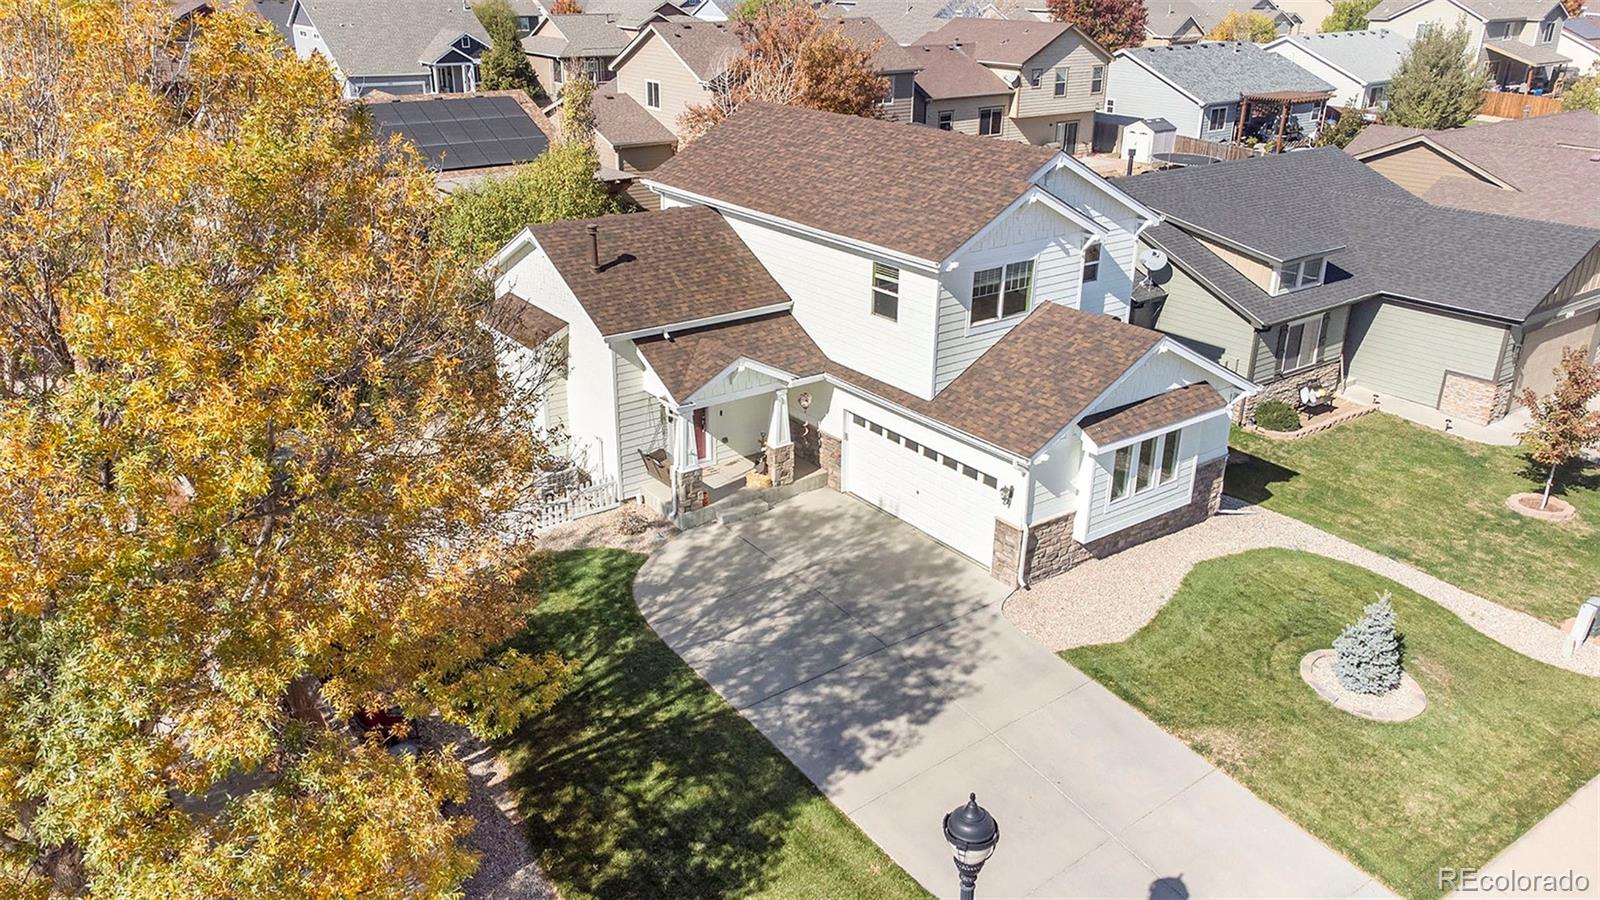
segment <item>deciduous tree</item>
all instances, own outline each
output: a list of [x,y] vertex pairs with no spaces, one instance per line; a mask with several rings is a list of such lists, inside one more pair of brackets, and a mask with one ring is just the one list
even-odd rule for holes
[[741,43],[741,53],[728,63],[722,86],[714,92],[713,101],[687,108],[679,121],[685,140],[693,139],[749,101],[773,102],[850,115],[875,117],[890,86],[888,80],[877,74],[872,60],[879,46],[859,44],[823,16],[806,0],[770,0],[758,8],[753,18],[738,22],[735,28]]
[[1468,49],[1469,37],[1465,26],[1459,24],[1452,30],[1433,28],[1418,36],[1403,56],[1393,76],[1388,92],[1389,104],[1385,119],[1387,124],[1412,128],[1435,129],[1459,127],[1472,118],[1482,104],[1482,94],[1487,86],[1487,73],[1476,57],[1476,51]]
[[1519,399],[1529,411],[1532,421],[1529,429],[1519,434],[1518,438],[1533,461],[1548,468],[1540,509],[1546,508],[1560,467],[1574,459],[1587,447],[1600,443],[1600,413],[1589,408],[1592,401],[1600,395],[1600,363],[1590,363],[1585,348],[1569,347],[1563,351],[1561,362],[1556,371],[1558,378],[1551,395],[1540,397],[1531,389],[1525,389]]
[[583,10],[579,0],[554,0],[549,9],[551,15],[570,15],[581,14]]
[[1592,74],[1574,80],[1564,88],[1561,97],[1563,110],[1587,110],[1600,113],[1600,74]]
[[1323,126],[1316,139],[1316,146],[1331,146],[1343,149],[1349,145],[1361,131],[1365,124],[1360,109],[1346,108],[1339,112],[1337,119]]
[[473,10],[491,38],[491,47],[481,57],[479,87],[485,90],[525,90],[531,98],[540,99],[544,97],[544,92],[522,48],[517,33],[517,19],[507,0],[483,0],[473,6]]
[[1376,7],[1378,0],[1336,0],[1330,14],[1321,22],[1319,30],[1324,33],[1333,32],[1365,30],[1368,26],[1368,15]]
[[1271,17],[1259,12],[1243,13],[1237,10],[1230,10],[1206,35],[1206,40],[1237,41],[1260,43],[1272,40],[1278,36],[1277,29]]
[[1048,0],[1047,6],[1052,20],[1072,24],[1097,43],[1112,52],[1123,48],[1142,44],[1146,38],[1147,10],[1142,0]]
[[545,456],[520,389],[497,374],[477,318],[490,298],[461,262],[426,239],[436,212],[435,188],[419,157],[399,143],[378,144],[365,117],[351,114],[323,60],[298,60],[256,16],[219,3],[179,65],[164,42],[170,7],[160,0],[14,0],[0,6],[0,615],[0,895],[86,892],[113,897],[428,896],[450,892],[474,866],[459,840],[471,822],[440,813],[466,787],[462,767],[441,751],[399,757],[336,726],[360,709],[434,710],[492,733],[552,701],[566,669],[558,658],[494,651],[522,622],[529,600],[514,584],[528,548],[520,515]]

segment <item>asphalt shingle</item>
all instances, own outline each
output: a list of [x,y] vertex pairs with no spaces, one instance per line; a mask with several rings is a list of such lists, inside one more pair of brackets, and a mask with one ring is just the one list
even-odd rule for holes
[[1242,95],[1286,91],[1309,93],[1334,91],[1334,87],[1284,57],[1250,43],[1206,41],[1192,44],[1128,48],[1118,51],[1118,55],[1138,62],[1205,103],[1237,102]]

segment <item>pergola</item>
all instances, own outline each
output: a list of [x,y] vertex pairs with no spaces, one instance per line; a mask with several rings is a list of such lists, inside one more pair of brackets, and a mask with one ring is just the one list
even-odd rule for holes
[[1289,112],[1292,105],[1299,103],[1321,102],[1323,104],[1319,116],[1319,127],[1325,118],[1327,101],[1333,96],[1331,91],[1302,92],[1296,91],[1276,91],[1240,95],[1240,108],[1236,130],[1235,141],[1241,140],[1251,103],[1265,103],[1278,105],[1280,110],[1277,136],[1274,152],[1282,152]]

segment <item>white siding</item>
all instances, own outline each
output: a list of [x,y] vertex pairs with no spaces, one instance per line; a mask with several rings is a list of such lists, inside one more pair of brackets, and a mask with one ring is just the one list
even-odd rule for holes
[[1190,137],[1200,137],[1200,106],[1137,63],[1125,57],[1120,56],[1113,59],[1108,76],[1109,82],[1106,96],[1115,114],[1148,118],[1164,118],[1176,127],[1178,134]]
[[1159,352],[1146,360],[1088,409],[1089,413],[1113,409],[1190,384],[1212,380],[1211,374],[1190,360],[1174,352]]
[[1331,102],[1342,106],[1362,108],[1366,106],[1368,85],[1349,76],[1315,56],[1295,42],[1286,40],[1267,45],[1266,49],[1288,59],[1334,87],[1335,91]]
[[1077,481],[1082,463],[1082,432],[1074,426],[1055,441],[1045,447],[1043,453],[1049,458],[1034,462],[1031,468],[1033,489],[1030,522],[1035,523],[1046,521],[1074,512],[1078,504]]
[[1044,175],[1041,186],[1076,209],[1087,214],[1109,232],[1102,242],[1102,252],[1098,279],[1081,292],[1078,308],[1087,312],[1102,313],[1127,321],[1128,317],[1128,300],[1133,289],[1137,252],[1136,234],[1145,221],[1135,211],[1105,192],[1107,181],[1097,176],[1083,177],[1064,167]]
[[513,292],[569,323],[568,332],[568,371],[566,387],[566,418],[570,442],[568,452],[587,470],[598,477],[617,475],[617,453],[613,353],[542,250],[535,248],[514,261],[496,280],[496,293]]
[[617,404],[616,409],[621,478],[621,496],[627,498],[637,494],[646,475],[638,452],[670,447],[665,408],[659,399],[647,392],[644,385],[645,373],[636,348],[631,342],[620,342],[613,356],[615,371]]
[[1447,31],[1460,22],[1464,22],[1469,32],[1468,47],[1477,52],[1481,46],[1484,34],[1484,23],[1448,0],[1430,0],[1385,21],[1369,21],[1369,28],[1384,28],[1402,35],[1409,41],[1416,39],[1418,28],[1426,24],[1437,24]]
[[725,212],[728,223],[793,301],[793,315],[826,355],[838,363],[927,399],[932,396],[934,364],[936,288],[932,275],[900,267],[900,290],[897,321],[877,316],[871,312],[871,276],[874,257],[820,242]]
[[[1194,488],[1194,475],[1198,464],[1226,455],[1229,422],[1227,416],[1219,415],[1181,430],[1179,464],[1172,480],[1111,502],[1110,491],[1115,451],[1102,452],[1091,457],[1091,484],[1087,506],[1087,516],[1079,539],[1085,542],[1096,540],[1190,503]],[[1133,465],[1137,466],[1138,449],[1135,445]]]

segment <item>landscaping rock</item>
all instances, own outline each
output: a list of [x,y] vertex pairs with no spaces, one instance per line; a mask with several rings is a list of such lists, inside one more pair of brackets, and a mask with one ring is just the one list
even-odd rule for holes
[[1385,722],[1403,722],[1419,716],[1426,708],[1426,697],[1420,685],[1409,674],[1401,674],[1398,688],[1383,694],[1364,694],[1348,690],[1341,684],[1336,673],[1336,652],[1331,649],[1318,649],[1303,657],[1300,664],[1300,675],[1316,692],[1321,698],[1347,713],[1371,720]]
[[1557,523],[1568,521],[1576,517],[1578,511],[1569,502],[1556,497],[1551,497],[1546,508],[1540,508],[1543,497],[1542,493],[1518,493],[1508,498],[1506,502],[1507,507],[1518,514],[1541,521]]

